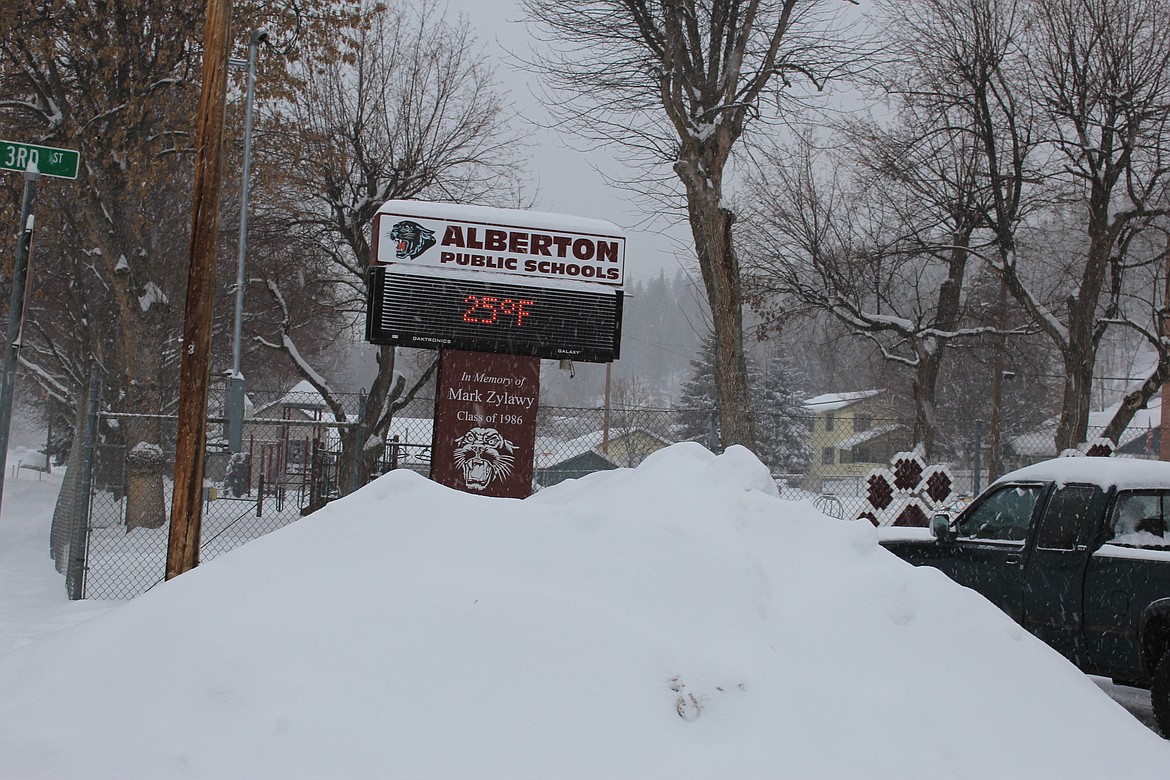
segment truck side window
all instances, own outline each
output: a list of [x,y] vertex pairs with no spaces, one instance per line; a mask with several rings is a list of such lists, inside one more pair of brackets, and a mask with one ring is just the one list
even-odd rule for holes
[[990,495],[970,512],[961,517],[958,528],[958,536],[980,539],[992,539],[1021,542],[1026,538],[1036,504],[1042,492],[1042,485],[1009,485],[1001,488]]
[[1137,547],[1170,547],[1170,537],[1167,520],[1167,491],[1126,491],[1119,493],[1113,508],[1109,543]]
[[1044,549],[1069,550],[1074,548],[1081,530],[1089,513],[1090,506],[1100,489],[1090,486],[1065,485],[1058,488],[1053,495],[1048,504],[1037,541],[1037,546]]

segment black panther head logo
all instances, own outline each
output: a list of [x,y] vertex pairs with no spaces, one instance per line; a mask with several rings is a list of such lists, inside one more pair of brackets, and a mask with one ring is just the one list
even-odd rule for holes
[[396,242],[396,257],[401,260],[410,259],[415,259],[436,243],[434,236],[434,232],[413,221],[405,220],[395,223],[388,236]]

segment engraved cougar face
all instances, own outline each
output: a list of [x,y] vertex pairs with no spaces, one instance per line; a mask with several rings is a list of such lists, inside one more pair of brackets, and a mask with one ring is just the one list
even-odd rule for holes
[[513,469],[515,445],[508,441],[494,428],[474,427],[456,440],[457,446],[454,452],[455,463],[462,471],[466,486],[472,490],[483,490],[498,477],[506,478]]

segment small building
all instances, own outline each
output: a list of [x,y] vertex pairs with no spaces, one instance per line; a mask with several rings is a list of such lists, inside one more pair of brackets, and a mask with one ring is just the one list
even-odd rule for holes
[[534,467],[534,480],[540,487],[547,487],[569,479],[578,478],[597,471],[611,470],[623,467],[635,467],[651,454],[669,445],[669,441],[641,428],[627,428],[616,432],[611,430],[607,441],[603,431],[597,431],[569,440],[542,438],[537,440],[537,449]]
[[876,466],[888,464],[891,456],[910,447],[910,433],[904,424],[891,418],[884,390],[873,390],[823,394],[806,400],[802,406],[814,418],[810,438],[813,454],[810,470],[812,481],[819,483],[840,479],[859,479]]
[[[1156,396],[1149,401],[1148,408],[1137,411],[1114,445],[1116,454],[1137,458],[1158,459],[1160,451],[1161,398]],[[1003,456],[1005,472],[1058,456],[1055,444],[1055,435],[1060,418],[1052,418],[1032,431],[1011,438],[1008,443],[1008,450]],[[1115,415],[1120,406],[1120,401],[1102,410],[1089,412],[1087,436],[1090,443],[1096,440]]]
[[243,437],[245,449],[254,450],[254,457],[260,457],[265,461],[269,479],[280,479],[280,474],[300,473],[304,470],[316,447],[329,449],[336,441],[336,428],[322,424],[333,418],[324,400],[308,381],[302,380],[276,400],[260,407],[245,422]]

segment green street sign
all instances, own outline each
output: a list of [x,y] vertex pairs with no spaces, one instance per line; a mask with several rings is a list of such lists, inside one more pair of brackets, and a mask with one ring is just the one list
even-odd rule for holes
[[31,161],[41,175],[63,178],[77,179],[80,155],[77,151],[0,140],[0,169],[24,172]]

